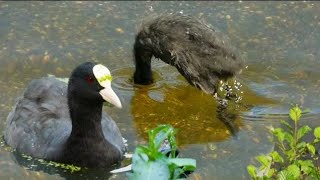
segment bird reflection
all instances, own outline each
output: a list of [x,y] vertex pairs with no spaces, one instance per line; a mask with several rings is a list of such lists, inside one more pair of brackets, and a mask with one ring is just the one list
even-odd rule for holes
[[210,95],[204,93],[191,86],[183,84],[175,85],[176,86],[165,85],[160,89],[149,89],[147,86],[136,88],[132,99],[131,108],[137,133],[142,138],[147,139],[147,130],[155,127],[159,124],[170,124],[178,130],[177,137],[178,142],[180,145],[223,141],[237,134],[240,128],[243,124],[239,116],[239,111],[235,105],[230,105],[226,106],[219,103]]

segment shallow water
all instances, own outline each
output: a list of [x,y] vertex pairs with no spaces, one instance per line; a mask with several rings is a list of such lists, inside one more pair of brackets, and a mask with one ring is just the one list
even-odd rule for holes
[[[191,179],[248,179],[246,167],[258,154],[272,151],[273,145],[269,142],[267,126],[278,125],[280,119],[287,119],[287,112],[293,102],[311,110],[302,121],[313,126],[320,124],[319,117],[320,97],[318,93],[320,82],[319,78],[320,59],[320,23],[319,19],[320,3],[316,2],[112,2],[99,2],[0,2],[0,119],[0,131],[4,131],[6,118],[14,104],[15,98],[21,94],[29,80],[50,74],[60,77],[68,77],[71,70],[83,61],[95,61],[110,67],[114,76],[114,88],[121,97],[124,107],[120,110],[106,107],[105,109],[117,123],[124,137],[129,140],[129,150],[133,151],[136,145],[146,142],[146,130],[162,123],[170,123],[179,130],[177,136],[182,157],[194,157],[197,161],[197,169]],[[211,24],[220,31],[224,32],[245,59],[248,66],[237,79],[242,85],[241,104],[232,104],[226,109],[221,108],[211,97],[190,86],[175,69],[157,60],[152,60],[157,83],[148,87],[137,87],[132,85],[131,77],[134,65],[132,55],[132,48],[134,37],[143,18],[154,13],[168,13],[179,12],[195,16]],[[0,152],[0,178],[29,179],[125,179],[125,174],[110,175],[107,170],[85,170],[74,173],[42,163],[37,160],[24,157],[13,151],[1,141]],[[127,159],[121,165],[129,164]]]

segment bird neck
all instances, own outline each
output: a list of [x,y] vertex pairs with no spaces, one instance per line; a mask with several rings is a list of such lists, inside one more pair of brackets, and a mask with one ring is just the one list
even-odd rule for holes
[[97,102],[93,103],[88,102],[86,103],[81,103],[81,101],[69,102],[70,115],[72,120],[72,130],[70,135],[68,139],[63,148],[61,155],[56,158],[59,162],[76,164],[74,165],[85,167],[108,167],[116,163],[122,159],[122,153],[112,144],[105,139],[103,132],[101,122],[102,114],[102,102],[100,103]]
[[135,68],[134,79],[134,83],[145,85],[147,85],[153,83],[152,72],[151,68],[151,64],[152,52],[151,52],[147,50],[137,43],[137,40],[136,43],[134,46],[135,65],[136,69]]
[[97,102],[93,103],[87,102],[83,103],[79,102],[75,103],[76,102],[70,102],[69,105],[70,116],[72,121],[72,131],[70,137],[71,140],[74,137],[78,138],[81,137],[86,137],[86,138],[90,137],[103,140],[104,138],[101,123],[102,112],[102,108],[103,102]]

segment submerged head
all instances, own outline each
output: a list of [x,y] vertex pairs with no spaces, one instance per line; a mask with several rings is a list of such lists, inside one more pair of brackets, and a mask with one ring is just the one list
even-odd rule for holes
[[96,103],[105,101],[119,108],[123,107],[118,97],[113,90],[111,86],[112,77],[110,72],[108,68],[100,64],[96,64],[89,62],[85,62],[80,65],[74,69],[71,75],[68,86],[68,100],[75,100],[84,101],[88,103]]
[[134,46],[135,66],[134,79],[134,83],[138,84],[147,85],[153,83],[151,64],[152,57],[158,58],[166,63],[176,67],[180,74],[192,85],[200,89],[206,93],[214,95],[217,90],[217,86],[220,80],[224,80],[231,78],[239,73],[243,67],[243,60],[229,41],[229,39],[222,33],[217,31],[210,26],[195,18],[189,16],[177,14],[169,14],[167,15],[161,15],[151,19],[142,24],[140,31],[137,33]]

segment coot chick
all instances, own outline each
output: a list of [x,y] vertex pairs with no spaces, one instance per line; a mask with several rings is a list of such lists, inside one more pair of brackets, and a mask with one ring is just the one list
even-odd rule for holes
[[121,134],[115,122],[106,114],[102,112],[103,103],[106,101],[121,109],[121,102],[111,87],[111,75],[108,69],[104,66],[99,64],[97,65],[90,62],[86,62],[76,67],[72,73],[67,86],[67,84],[52,77],[43,78],[31,81],[21,97],[19,97],[15,106],[8,116],[6,129],[4,135],[6,143],[21,153],[27,154],[37,158],[72,164],[84,167],[108,167],[122,160],[126,148],[123,142]]
[[166,63],[175,66],[190,84],[200,89],[206,93],[214,95],[217,90],[217,85],[220,80],[225,80],[235,75],[240,72],[243,66],[243,60],[239,57],[234,49],[223,35],[204,23],[196,19],[186,15],[178,14],[171,14],[158,16],[142,24],[141,28],[136,36],[134,46],[135,66],[134,83],[146,85],[153,83],[151,65],[151,60],[152,56],[160,59]]

